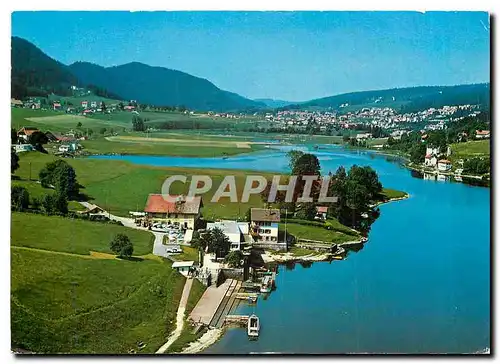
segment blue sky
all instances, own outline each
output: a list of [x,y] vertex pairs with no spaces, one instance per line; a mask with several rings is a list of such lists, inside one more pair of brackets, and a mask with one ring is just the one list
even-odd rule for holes
[[16,12],[12,14],[12,34],[30,40],[50,56],[66,64],[78,61],[87,61],[106,66],[117,65],[133,61],[180,70],[209,80],[221,88],[252,98],[270,98],[300,101],[346,92],[423,85],[448,85],[489,81],[489,19],[487,13],[472,12],[179,12]]

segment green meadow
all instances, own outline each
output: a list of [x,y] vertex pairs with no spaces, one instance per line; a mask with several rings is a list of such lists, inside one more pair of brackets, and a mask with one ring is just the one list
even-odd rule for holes
[[[143,341],[148,345],[142,352],[151,354],[162,345],[175,326],[175,317],[185,278],[173,270],[170,262],[150,255],[152,244],[152,234],[114,225],[24,213],[13,213],[11,231],[11,317],[12,347],[25,349],[39,353],[110,353],[126,353],[131,349],[138,350],[136,342]],[[142,259],[121,260],[110,254],[100,253],[89,255],[89,251],[111,253],[108,246],[111,238],[118,232],[128,234],[134,245],[134,255],[147,255]]]

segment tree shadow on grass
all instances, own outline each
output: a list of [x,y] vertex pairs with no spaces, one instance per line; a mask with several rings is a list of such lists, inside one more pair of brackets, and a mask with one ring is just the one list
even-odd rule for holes
[[120,257],[118,256],[116,257],[120,260],[132,261],[137,262],[141,262],[145,260],[144,258],[138,257]]

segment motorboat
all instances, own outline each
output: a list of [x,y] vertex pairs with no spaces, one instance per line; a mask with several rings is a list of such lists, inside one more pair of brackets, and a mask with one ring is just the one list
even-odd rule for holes
[[260,292],[263,293],[270,293],[272,289],[272,277],[270,276],[264,276],[260,289]]
[[254,314],[253,314],[248,318],[247,329],[247,333],[249,337],[257,337],[259,336],[260,326],[260,321],[258,317]]

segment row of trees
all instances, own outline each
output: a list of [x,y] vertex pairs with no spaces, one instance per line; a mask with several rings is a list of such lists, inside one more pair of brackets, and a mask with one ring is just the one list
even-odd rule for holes
[[[359,225],[361,215],[371,210],[372,203],[381,199],[382,185],[375,170],[368,166],[363,167],[355,165],[347,171],[343,166],[339,167],[335,173],[328,173],[330,179],[328,195],[337,197],[337,202],[327,204],[330,214],[336,217],[341,223],[354,227]],[[316,214],[316,202],[298,203],[297,199],[301,196],[305,187],[305,182],[302,177],[310,175],[321,177],[321,167],[319,160],[315,155],[292,149],[288,154],[291,175],[297,176],[297,181],[293,195],[292,202],[285,202],[286,191],[278,191],[276,198],[278,206],[287,210],[302,219],[313,220]],[[321,187],[321,178],[319,178],[313,183],[310,195],[314,201],[318,201]],[[272,182],[270,181],[266,189],[262,194],[263,201],[267,202]]]
[[463,169],[464,169],[464,173],[469,174],[482,175],[490,172],[490,168],[491,164],[490,158],[485,158],[473,157],[475,158],[468,159],[464,162]]

